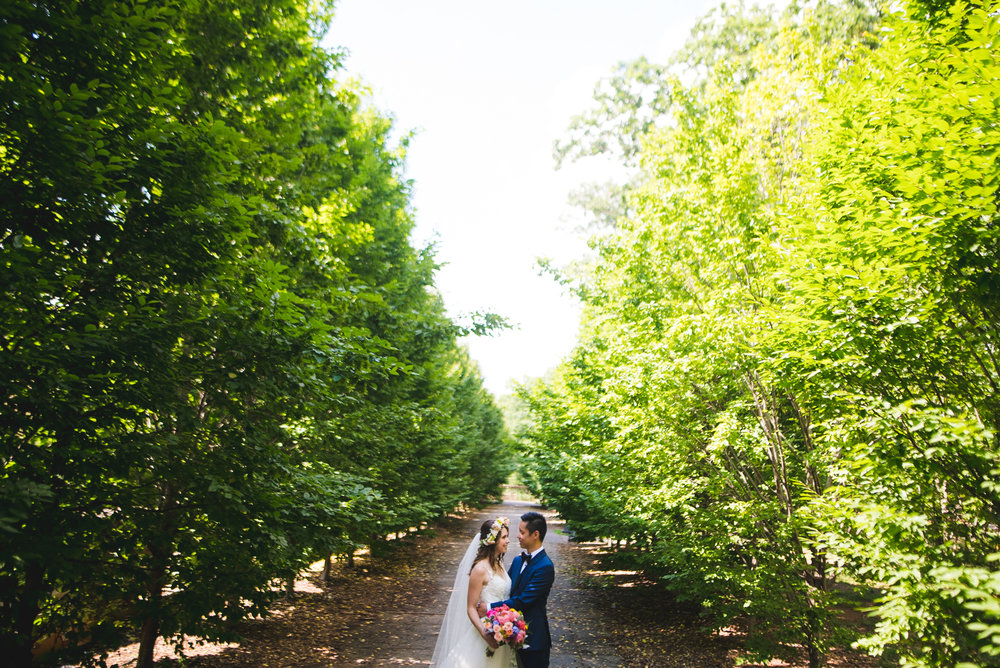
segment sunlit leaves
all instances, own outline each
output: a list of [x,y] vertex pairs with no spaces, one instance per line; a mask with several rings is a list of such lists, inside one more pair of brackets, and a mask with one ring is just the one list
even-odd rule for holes
[[[686,51],[694,68],[711,63],[711,76],[688,87],[672,82],[666,118],[643,137],[644,182],[630,200],[635,214],[594,243],[601,256],[578,291],[585,301],[584,327],[577,349],[551,382],[528,390],[536,484],[582,534],[627,540],[640,548],[639,561],[665,571],[673,589],[701,601],[722,619],[754,615],[752,643],[761,656],[781,649],[768,641],[804,643],[817,656],[829,637],[823,620],[832,612],[829,584],[841,573],[881,589],[876,631],[858,646],[897,653],[911,666],[984,661],[995,653],[995,593],[991,588],[1000,504],[996,491],[998,415],[997,306],[996,170],[998,81],[995,6],[961,2],[932,14],[898,8],[875,33],[875,16],[851,2],[839,7],[819,3],[801,19],[771,24],[756,14],[701,25],[701,36]],[[752,50],[733,35],[738,25],[749,25],[747,40],[773,35]]]
[[[363,108],[358,91],[335,80],[336,58],[317,46],[324,3],[181,2],[15,3],[4,16],[0,81],[0,266],[5,279],[0,293],[2,446],[0,531],[5,537],[0,555],[0,649],[6,660],[27,665],[33,641],[55,631],[70,633],[70,644],[124,627],[142,631],[141,664],[150,666],[156,636],[226,638],[236,620],[265,612],[279,579],[288,579],[307,561],[354,549],[496,492],[506,472],[506,435],[481,379],[455,342],[462,330],[448,319],[434,289],[432,252],[410,246],[409,184],[400,175],[406,147],[390,145],[390,120]],[[487,313],[481,330],[503,325]]]

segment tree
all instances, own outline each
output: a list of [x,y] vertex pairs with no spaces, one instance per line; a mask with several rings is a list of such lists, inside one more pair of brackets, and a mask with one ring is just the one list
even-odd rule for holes
[[[124,627],[140,634],[140,666],[150,666],[156,637],[231,638],[234,621],[266,613],[267,605],[310,558],[346,551],[438,516],[455,497],[436,498],[433,479],[413,478],[412,469],[461,473],[449,483],[477,497],[497,482],[474,471],[484,452],[506,448],[478,376],[454,371],[460,327],[449,321],[433,289],[434,255],[410,246],[409,184],[400,177],[406,148],[389,145],[390,121],[363,109],[358,93],[335,79],[336,59],[317,45],[327,9],[290,0],[276,3],[181,2],[16,3],[4,16],[0,84],[0,255],[6,280],[0,293],[3,470],[0,476],[0,650],[12,665],[30,665],[35,641],[52,633],[66,638],[70,654],[79,639],[108,639]],[[478,411],[479,421],[464,431],[459,408]]]
[[582,209],[591,219],[595,231],[612,229],[619,220],[635,212],[629,208],[628,194],[641,185],[642,177],[637,171],[644,144],[652,132],[675,124],[674,87],[689,87],[697,94],[687,97],[686,104],[698,103],[714,77],[725,76],[723,84],[729,91],[740,92],[755,78],[758,52],[774,48],[782,28],[813,32],[813,38],[826,42],[848,42],[874,32],[880,13],[879,4],[868,0],[793,2],[778,17],[773,7],[748,6],[741,0],[737,3],[722,3],[697,21],[687,42],[664,64],[656,64],[643,57],[617,64],[609,77],[598,82],[594,90],[594,107],[572,118],[566,139],[554,141],[553,156],[558,169],[566,163],[597,157],[605,158],[622,168],[623,182],[590,183],[571,193],[569,203]]
[[916,7],[890,22],[881,47],[858,58],[835,85],[826,85],[807,159],[819,178],[808,182],[791,222],[787,282],[799,323],[788,330],[810,353],[795,364],[813,385],[810,407],[839,456],[834,473],[842,482],[824,512],[825,538],[856,577],[885,585],[876,633],[862,644],[873,651],[897,650],[907,665],[995,664],[1000,648],[988,628],[996,622],[995,564],[997,495],[990,481],[997,471],[996,338],[996,181],[987,168],[997,140],[995,107],[983,103],[1000,85],[994,37],[998,28],[992,4],[957,4],[937,21],[927,23]]
[[595,242],[599,256],[577,291],[585,300],[585,321],[578,346],[555,379],[525,392],[532,411],[533,478],[542,496],[554,504],[580,535],[625,541],[638,564],[658,571],[678,594],[700,601],[719,622],[750,617],[750,649],[760,657],[780,654],[793,641],[806,647],[815,666],[831,638],[829,620],[835,599],[829,585],[842,573],[881,590],[876,633],[857,645],[875,652],[896,652],[907,665],[994,664],[997,620],[995,488],[996,463],[995,264],[996,183],[987,168],[996,138],[995,6],[962,4],[930,21],[920,8],[888,17],[878,40],[859,30],[872,24],[853,7],[820,6],[811,17],[761,29],[777,36],[731,64],[712,59],[720,43],[708,43],[691,62],[716,62],[709,81],[671,82],[669,118],[641,140],[642,187],[629,198],[634,214]]

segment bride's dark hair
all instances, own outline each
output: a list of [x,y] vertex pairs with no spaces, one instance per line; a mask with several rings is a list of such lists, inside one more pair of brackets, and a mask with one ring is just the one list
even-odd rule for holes
[[[483,559],[488,559],[491,570],[496,570],[497,566],[503,564],[504,554],[496,552],[497,543],[505,530],[509,533],[509,522],[502,518],[498,518],[498,520],[486,520],[482,525],[480,531],[480,544],[476,555],[473,561],[473,566]],[[481,543],[488,539],[495,522],[502,519],[503,521],[500,529],[493,538],[493,542],[485,545]]]

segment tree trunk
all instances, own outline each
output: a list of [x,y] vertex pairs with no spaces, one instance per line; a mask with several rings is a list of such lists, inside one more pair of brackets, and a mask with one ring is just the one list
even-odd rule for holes
[[330,575],[332,567],[332,555],[328,554],[324,560],[324,565],[322,579],[323,584],[326,585],[329,583]]
[[822,664],[822,655],[814,644],[811,641],[808,645],[809,664],[809,668],[821,668]]
[[759,380],[754,372],[750,372],[745,375],[747,385],[754,399],[759,423],[770,444],[767,453],[771,463],[776,496],[785,510],[787,518],[791,518],[793,511],[791,496],[784,453],[784,444],[785,440],[780,428],[777,411],[773,397],[768,398],[768,393]]
[[155,646],[159,633],[159,629],[162,613],[163,592],[166,581],[170,557],[173,551],[173,536],[176,526],[172,510],[174,505],[172,488],[167,487],[163,492],[163,499],[160,507],[164,518],[164,524],[160,527],[161,533],[147,545],[150,554],[148,588],[148,598],[149,606],[143,617],[140,633],[140,643],[136,668],[153,668],[154,664],[153,659]]
[[34,642],[34,622],[39,612],[39,601],[45,590],[44,583],[44,569],[40,562],[32,561],[25,565],[25,583],[15,604],[12,634],[0,637],[0,648],[3,652],[3,660],[12,668],[28,668],[33,665],[32,649]]
[[163,596],[163,582],[166,569],[165,562],[165,555],[158,554],[159,550],[153,550],[153,572],[150,577],[148,590],[150,608],[143,621],[141,629],[137,663],[137,668],[154,668],[154,649],[158,637],[160,618],[160,608]]
[[154,664],[154,649],[158,636],[159,618],[157,614],[146,618],[143,623],[140,634],[140,644],[137,661],[137,668],[153,668]]
[[806,621],[807,625],[806,634],[806,647],[808,652],[809,662],[809,668],[820,668],[823,662],[823,658],[817,644],[818,635],[821,631],[820,626],[821,624],[820,617],[815,609],[808,609],[806,612]]

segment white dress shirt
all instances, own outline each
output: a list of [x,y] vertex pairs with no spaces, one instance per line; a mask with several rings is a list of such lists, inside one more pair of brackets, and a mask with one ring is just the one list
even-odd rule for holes
[[[534,560],[537,556],[545,548],[543,546],[530,553],[531,560]],[[520,571],[522,574],[528,564],[528,560],[522,559],[522,563]]]

